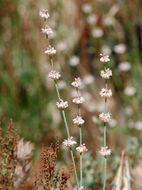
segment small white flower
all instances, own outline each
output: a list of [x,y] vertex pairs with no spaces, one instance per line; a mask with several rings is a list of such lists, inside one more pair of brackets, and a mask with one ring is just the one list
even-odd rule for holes
[[73,119],[73,123],[77,125],[81,125],[85,123],[85,122],[82,118],[81,116],[77,116],[77,117]]
[[48,46],[50,47],[45,50],[45,54],[47,54],[51,56],[52,55],[56,54],[56,49],[54,47],[50,46]]
[[48,19],[50,16],[47,9],[42,9],[44,10],[40,11],[39,15],[41,15],[39,16],[45,19]]
[[138,130],[142,130],[142,121],[137,121],[135,124],[135,128]]
[[63,146],[68,147],[73,147],[76,143],[77,145],[77,142],[71,139],[73,139],[72,135],[70,138],[64,140],[63,142]]
[[81,154],[87,152],[88,150],[85,145],[86,144],[82,144],[75,149]]
[[121,72],[126,72],[130,70],[131,68],[131,66],[129,62],[121,62],[118,67],[118,70]]
[[58,101],[56,104],[58,108],[63,110],[68,107],[68,102],[67,101],[63,101],[61,98],[59,103]]
[[87,19],[87,22],[90,24],[96,24],[98,18],[97,15],[93,14],[90,14]]
[[92,36],[95,38],[99,38],[103,36],[104,34],[103,30],[99,27],[97,27],[93,29],[92,32]]
[[122,44],[115,45],[114,47],[114,51],[119,54],[121,54],[125,53],[126,49],[126,45],[121,43]]
[[80,95],[78,95],[71,101],[76,104],[80,104],[84,103],[85,99]]
[[75,56],[71,56],[69,61],[69,65],[74,67],[78,65],[80,62],[80,58],[79,57],[74,55]]
[[105,70],[101,70],[100,74],[102,78],[107,79],[111,78],[109,77],[112,76],[112,71],[108,68]]
[[106,26],[113,25],[114,21],[114,18],[111,16],[105,16],[103,19],[103,24]]
[[86,3],[82,5],[82,11],[87,14],[88,12],[89,14],[92,10],[92,6],[88,3]]
[[104,146],[106,147],[101,147],[101,150],[99,151],[102,156],[106,157],[112,154],[110,153],[112,152],[111,149],[108,148],[108,146]]
[[92,75],[88,74],[89,75],[84,76],[83,80],[84,84],[88,85],[93,83],[95,79],[94,78]]
[[62,41],[60,41],[57,45],[57,47],[56,45],[57,50],[62,52],[63,51],[67,48],[67,46],[66,42]]
[[134,96],[136,92],[136,89],[133,87],[129,86],[125,88],[124,93],[128,96]]
[[72,86],[76,88],[80,88],[82,84],[80,77],[76,78],[75,79],[71,84]]
[[48,76],[50,79],[57,80],[61,77],[60,73],[55,70],[52,70],[49,74]]
[[100,94],[102,97],[109,98],[112,96],[112,92],[111,89],[107,89],[103,88],[102,90],[101,88]]
[[111,118],[111,114],[109,112],[107,113],[102,113],[99,115],[99,119],[104,122],[109,122]]
[[44,29],[43,27],[41,30],[43,34],[49,35],[53,35],[53,31],[47,24]]
[[102,54],[101,52],[100,57],[101,55],[100,61],[104,63],[111,61],[110,60],[109,56],[104,53]]

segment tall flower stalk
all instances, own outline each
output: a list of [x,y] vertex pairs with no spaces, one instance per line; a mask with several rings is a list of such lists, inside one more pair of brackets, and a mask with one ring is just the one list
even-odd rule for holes
[[[61,109],[61,111],[63,119],[66,129],[68,139],[66,140],[64,140],[63,145],[66,145],[64,146],[69,147],[70,152],[73,165],[75,177],[76,184],[77,186],[77,190],[79,189],[79,185],[77,173],[75,162],[74,156],[72,148],[76,143],[70,135],[69,127],[67,121],[65,112],[65,108],[69,107],[68,106],[68,102],[67,101],[63,101],[61,98],[58,86],[57,80],[60,79],[61,76],[60,73],[55,70],[54,71],[53,55],[57,54],[56,53],[56,49],[53,49],[55,48],[51,46],[49,40],[50,36],[53,36],[53,32],[51,28],[47,25],[42,29],[42,33],[46,34],[46,38],[48,43],[48,47],[45,51],[45,55],[46,54],[50,56],[51,69],[52,68],[51,72],[49,74],[49,78],[52,79],[53,79],[57,95],[59,103],[58,101],[57,103],[57,107]],[[50,16],[48,12],[49,11],[45,9],[41,11],[40,12],[40,16],[45,19],[43,20],[46,21]]]
[[83,139],[82,138],[82,125],[86,122],[82,119],[81,114],[81,112],[80,107],[82,103],[84,103],[85,100],[84,99],[81,95],[80,90],[79,90],[82,84],[81,80],[78,76],[78,78],[74,78],[76,79],[72,82],[72,86],[75,87],[77,94],[77,96],[73,99],[73,103],[77,104],[78,106],[78,116],[77,114],[76,118],[73,119],[73,123],[79,127],[80,142],[80,146],[75,149],[79,152],[80,158],[80,189],[83,189],[83,181],[82,176],[83,178],[82,163],[82,159],[83,153],[87,151],[87,149],[84,143],[82,144]]
[[112,96],[112,92],[111,89],[108,89],[108,81],[110,77],[111,75],[112,77],[112,71],[108,68],[106,68],[106,63],[110,61],[109,56],[105,54],[100,54],[101,56],[100,61],[104,63],[104,70],[101,71],[101,76],[104,80],[105,78],[105,88],[101,89],[100,94],[104,99],[104,113],[102,113],[99,115],[99,119],[104,122],[104,130],[103,143],[103,147],[101,147],[100,153],[104,158],[104,167],[103,184],[103,190],[107,189],[106,188],[107,172],[107,158],[111,153],[111,149],[108,148],[107,143],[107,126],[111,118],[111,114],[108,112],[107,111],[107,100]]

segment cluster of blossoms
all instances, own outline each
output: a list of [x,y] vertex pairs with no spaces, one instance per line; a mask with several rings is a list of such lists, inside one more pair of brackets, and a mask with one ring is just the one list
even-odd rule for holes
[[59,103],[58,101],[56,104],[58,108],[63,110],[68,107],[68,102],[67,101],[63,101],[61,98]]
[[100,152],[101,155],[105,157],[109,156],[110,154],[111,156],[111,151],[112,153],[111,149],[108,148],[108,146],[104,146],[106,147],[101,147]]
[[69,138],[64,140],[63,142],[63,146],[71,148],[69,147],[72,147],[78,143],[72,139],[74,138],[72,136]]
[[86,144],[82,144],[75,149],[81,154],[87,152],[88,150],[85,145]]
[[[106,65],[104,70],[101,70],[100,74],[103,79],[105,79],[105,84],[106,84],[105,88],[101,89],[100,94],[100,96],[105,98],[105,104],[107,103],[107,99],[111,97],[112,96],[112,92],[110,88],[109,90],[107,87],[108,80],[112,75],[112,71],[108,68],[106,68]],[[108,112],[106,112],[106,105],[105,108],[105,112],[104,112],[99,115],[99,119],[104,122],[104,128],[106,128],[106,123],[109,123],[111,119],[111,114]],[[111,150],[106,146],[106,134],[105,134],[104,141],[104,147],[101,147],[100,153],[104,158],[105,156],[105,158],[111,154]],[[100,59],[101,62],[105,64],[110,61],[110,59],[108,55],[104,54],[100,54],[101,58]],[[106,133],[106,130],[104,130],[104,134],[105,132]]]

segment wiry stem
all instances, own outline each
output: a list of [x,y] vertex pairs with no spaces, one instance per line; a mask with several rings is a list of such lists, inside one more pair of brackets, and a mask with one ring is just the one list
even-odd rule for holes
[[[104,157],[104,177],[103,186],[103,190],[105,190],[106,184],[106,179],[107,165],[107,159],[108,158]],[[104,122],[104,147],[106,147],[106,141],[107,129],[106,122]],[[105,114],[107,111],[107,106],[106,108],[107,104],[107,98],[105,98]],[[107,88],[107,79],[105,82],[105,88]]]
[[[80,187],[82,187],[82,153],[80,153]],[[82,127],[80,124],[79,128],[80,136],[80,146],[82,143]],[[81,116],[80,105],[78,105],[78,115]],[[78,93],[78,90],[77,91]]]

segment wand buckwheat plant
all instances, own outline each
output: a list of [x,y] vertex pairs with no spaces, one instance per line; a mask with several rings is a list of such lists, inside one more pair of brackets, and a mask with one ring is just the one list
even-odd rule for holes
[[[44,28],[42,29],[42,33],[46,35],[46,38],[48,43],[48,47],[45,51],[45,55],[46,54],[50,57],[50,61],[52,69],[48,76],[49,76],[50,79],[53,79],[57,95],[58,99],[58,102],[56,104],[59,109],[61,109],[62,115],[66,129],[68,139],[64,140],[63,145],[64,146],[68,148],[69,148],[73,164],[74,171],[76,184],[77,188],[77,190],[79,189],[79,185],[77,173],[74,157],[73,151],[73,147],[76,143],[76,141],[74,141],[72,136],[70,136],[70,133],[66,117],[65,110],[68,106],[68,102],[61,99],[60,93],[59,90],[57,81],[61,78],[61,74],[54,69],[53,56],[54,55],[56,54],[56,49],[50,45],[50,36],[53,32],[51,28],[46,24]],[[46,11],[45,9],[41,11],[40,10],[40,15],[44,20],[45,23],[50,16],[47,9]],[[74,101],[81,102],[85,101],[80,98],[78,96],[77,99]]]
[[105,54],[100,54],[101,57],[100,60],[103,64],[104,62],[104,70],[101,71],[100,74],[103,79],[105,79],[105,88],[101,89],[100,94],[102,98],[103,96],[104,100],[104,105],[105,103],[104,109],[104,113],[101,113],[99,116],[99,118],[102,122],[103,120],[104,126],[104,143],[103,147],[101,147],[100,153],[104,158],[104,174],[103,179],[104,177],[103,182],[103,190],[105,190],[106,186],[106,180],[107,164],[107,158],[110,154],[111,156],[111,149],[108,148],[106,141],[107,130],[107,126],[111,118],[111,114],[108,112],[107,111],[107,103],[108,97],[109,99],[112,95],[112,93],[111,89],[108,89],[108,81],[109,79],[112,75],[112,71],[108,68],[106,68],[106,63],[110,61],[109,56]]
[[82,154],[87,151],[87,149],[84,143],[82,143],[82,125],[86,122],[82,119],[81,115],[80,106],[83,102],[84,103],[85,100],[81,95],[79,90],[82,84],[81,80],[78,76],[78,78],[74,78],[76,79],[72,82],[72,86],[75,87],[75,88],[77,92],[77,96],[72,100],[73,102],[74,103],[78,105],[78,115],[73,119],[73,123],[79,127],[80,139],[80,146],[75,149],[79,152],[80,156],[80,189],[83,189],[82,182]]

